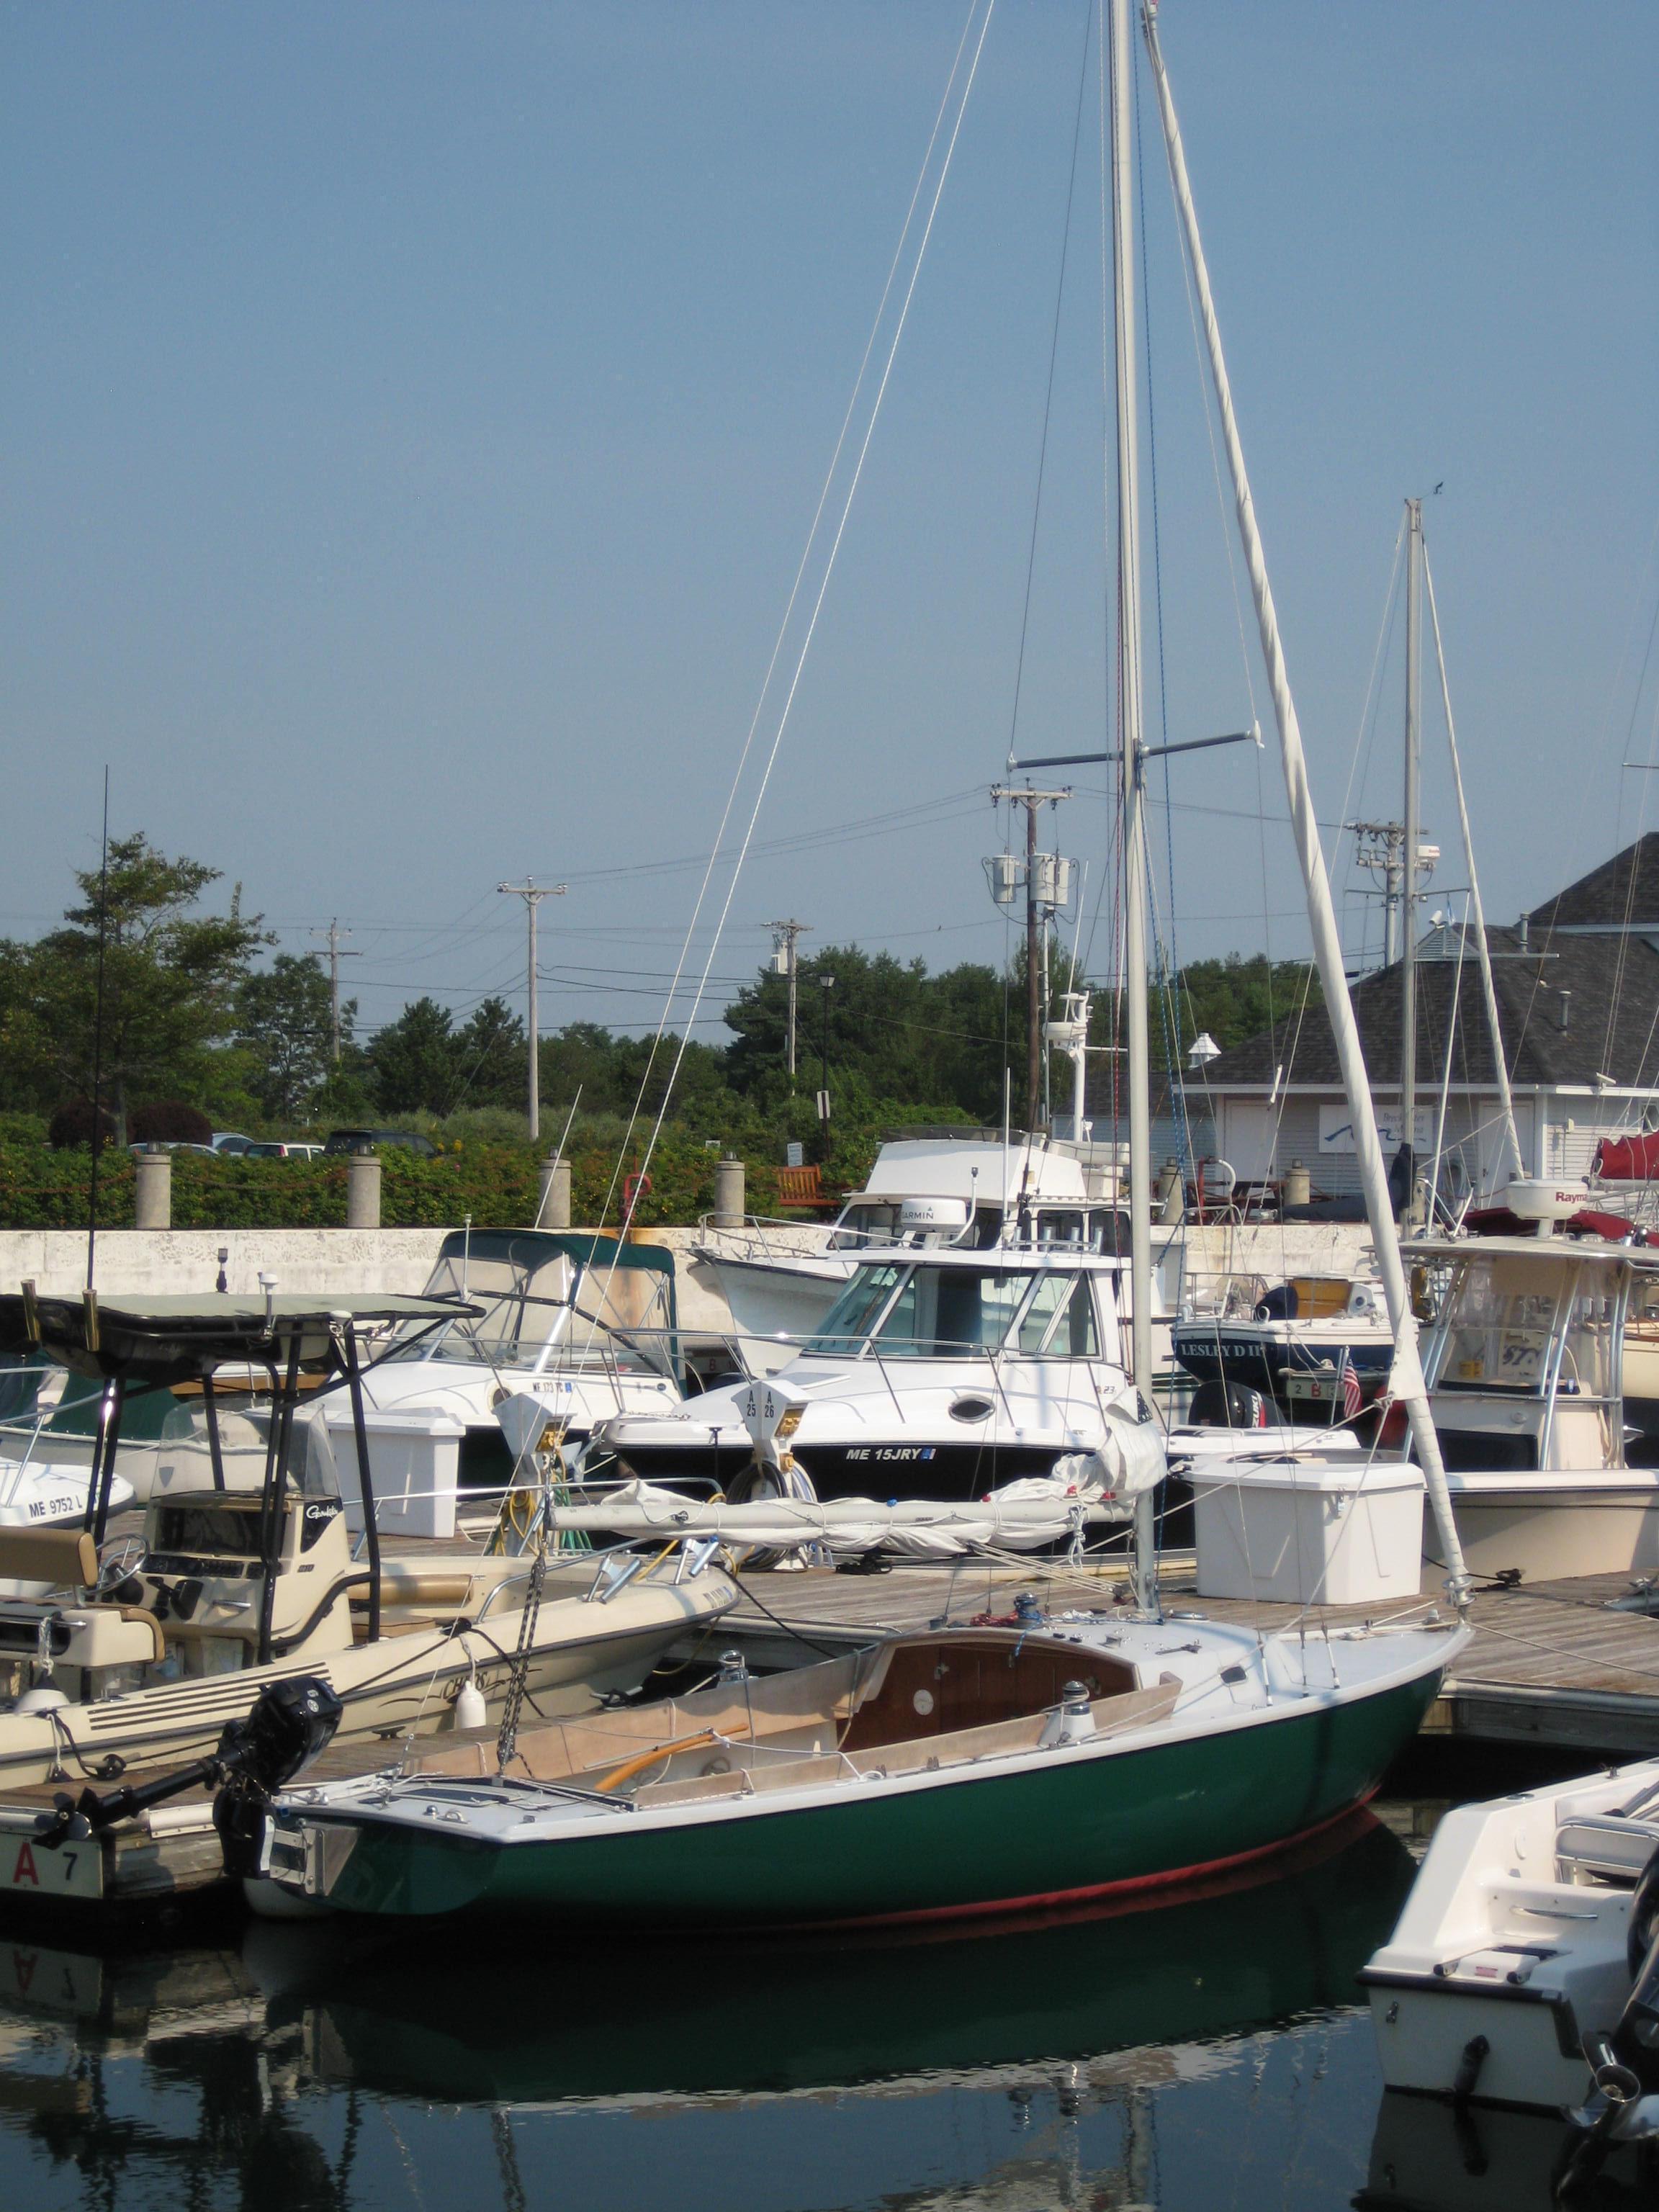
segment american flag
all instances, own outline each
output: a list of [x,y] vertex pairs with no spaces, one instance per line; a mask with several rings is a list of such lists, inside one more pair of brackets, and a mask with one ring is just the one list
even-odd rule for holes
[[1340,1376],[1343,1398],[1343,1417],[1346,1421],[1352,1421],[1361,1411],[1363,1403],[1362,1391],[1350,1352],[1345,1349]]

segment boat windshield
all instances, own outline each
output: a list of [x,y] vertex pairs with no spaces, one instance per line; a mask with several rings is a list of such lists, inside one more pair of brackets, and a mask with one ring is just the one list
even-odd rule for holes
[[671,1371],[672,1361],[661,1279],[646,1270],[585,1267],[566,1252],[556,1251],[532,1265],[507,1255],[473,1251],[464,1265],[456,1255],[445,1254],[425,1291],[428,1296],[464,1296],[485,1309],[481,1316],[457,1320],[428,1334],[426,1323],[409,1327],[387,1356],[393,1360],[437,1360],[544,1372],[591,1365],[635,1372]]
[[1494,1255],[1467,1261],[1455,1281],[1430,1351],[1427,1377],[1432,1389],[1545,1395],[1558,1372],[1561,1386],[1575,1395],[1605,1399],[1614,1392],[1613,1350],[1623,1288],[1613,1271],[1577,1264],[1569,1255],[1551,1262]]
[[1088,1279],[1070,1271],[1040,1272],[895,1264],[860,1268],[804,1350],[809,1355],[856,1358],[872,1349],[880,1358],[957,1358],[987,1356],[1001,1350],[1024,1358],[1098,1358],[1099,1333]]

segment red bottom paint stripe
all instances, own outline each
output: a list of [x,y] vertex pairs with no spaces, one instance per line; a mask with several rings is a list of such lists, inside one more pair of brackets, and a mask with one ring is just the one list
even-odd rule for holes
[[1348,1806],[1308,1828],[1249,1850],[1164,1871],[1102,1883],[969,1903],[849,1918],[830,1923],[837,1929],[868,1928],[955,1921],[1001,1915],[1017,1915],[1115,1898],[1128,1899],[1152,1893],[1202,1884],[1298,1849],[1347,1822],[1376,1794],[1374,1787]]

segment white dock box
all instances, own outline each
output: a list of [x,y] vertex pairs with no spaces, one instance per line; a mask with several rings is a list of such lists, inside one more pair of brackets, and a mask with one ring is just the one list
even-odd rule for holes
[[[434,1411],[386,1412],[365,1408],[365,1425],[378,1527],[381,1534],[448,1539],[454,1536],[459,1472],[459,1444],[466,1432],[464,1425],[448,1414]],[[361,1531],[363,1518],[353,1422],[349,1405],[329,1405],[325,1415],[349,1528]]]
[[1212,1466],[1194,1476],[1197,1589],[1202,1597],[1251,1599],[1288,1603],[1354,1604],[1417,1596],[1421,1577],[1424,1480],[1417,1466],[1392,1459],[1373,1462],[1288,1458],[1276,1462],[1235,1462],[1223,1480]]

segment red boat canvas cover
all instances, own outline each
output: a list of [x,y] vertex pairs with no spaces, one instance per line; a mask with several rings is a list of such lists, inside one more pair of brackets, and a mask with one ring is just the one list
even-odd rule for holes
[[1659,1131],[1601,1139],[1596,1152],[1591,1172],[1604,1180],[1644,1182],[1659,1179]]

